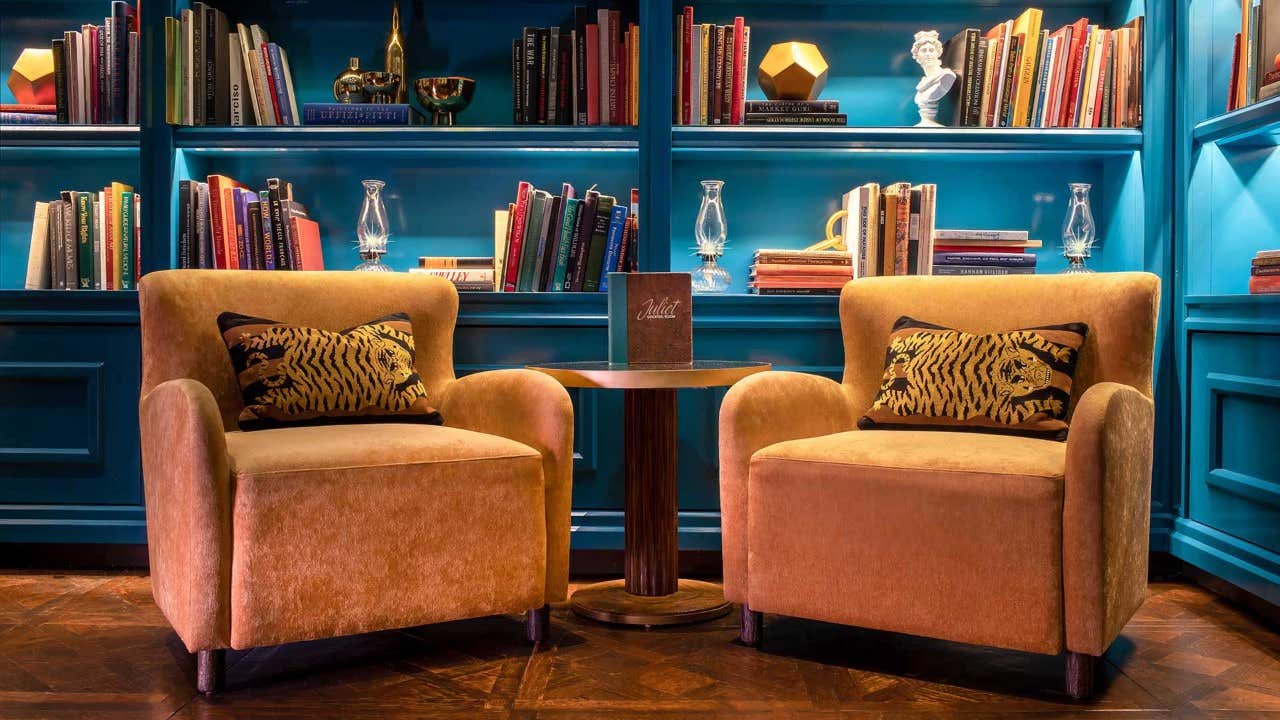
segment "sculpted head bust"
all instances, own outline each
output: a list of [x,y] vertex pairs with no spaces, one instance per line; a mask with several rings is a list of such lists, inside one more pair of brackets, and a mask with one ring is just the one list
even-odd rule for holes
[[939,126],[936,120],[938,101],[950,91],[956,80],[956,73],[949,68],[943,66],[941,60],[943,48],[937,31],[929,30],[916,32],[911,52],[913,58],[924,70],[924,76],[916,85],[915,103],[918,105],[921,122],[916,126],[933,127]]

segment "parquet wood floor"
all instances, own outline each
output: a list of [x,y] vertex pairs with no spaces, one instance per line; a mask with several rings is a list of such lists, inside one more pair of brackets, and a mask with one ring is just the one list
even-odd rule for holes
[[737,615],[693,627],[651,630],[614,628],[578,620],[562,604],[554,608],[551,640],[535,648],[525,644],[520,617],[497,617],[228,654],[227,692],[207,699],[193,692],[194,663],[153,604],[146,575],[0,573],[0,718],[215,719],[509,718],[515,720],[585,720],[589,718],[794,718],[800,720],[1017,717],[1039,720],[1106,714],[1123,720],[1280,717],[1280,635],[1196,585],[1153,583],[1146,603],[1105,658],[1097,698],[1086,704],[1072,703],[1061,691],[1061,659],[980,648],[786,618],[768,617],[764,647],[759,653],[735,642]]

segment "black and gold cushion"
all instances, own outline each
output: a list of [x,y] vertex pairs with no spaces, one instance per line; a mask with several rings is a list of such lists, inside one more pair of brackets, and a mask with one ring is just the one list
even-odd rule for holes
[[415,367],[415,349],[411,323],[406,313],[392,314],[340,332],[289,325],[269,320],[224,311],[217,320],[240,385],[245,406],[237,421],[242,431],[285,426],[370,422],[406,422],[442,424],[441,415],[427,402],[427,394]]
[[978,335],[926,323],[904,316],[896,322],[890,335],[881,387],[873,404],[857,425],[863,429],[941,429],[1007,433],[1064,440],[1074,371],[1088,328],[1083,322]]

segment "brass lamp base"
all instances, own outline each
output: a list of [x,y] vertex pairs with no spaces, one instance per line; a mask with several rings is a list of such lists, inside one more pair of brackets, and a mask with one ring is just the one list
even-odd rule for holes
[[578,615],[601,622],[639,626],[664,626],[697,623],[724,616],[732,607],[725,599],[719,585],[702,581],[681,579],[676,592],[668,595],[650,596],[637,595],[626,591],[625,580],[603,582],[576,590],[571,599],[571,607]]

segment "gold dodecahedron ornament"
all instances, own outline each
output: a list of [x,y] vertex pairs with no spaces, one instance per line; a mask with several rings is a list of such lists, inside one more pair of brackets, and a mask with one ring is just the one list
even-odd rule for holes
[[7,83],[18,104],[30,104],[51,105],[55,103],[55,93],[53,51],[49,48],[25,48],[14,64]]
[[801,42],[785,42],[772,45],[767,51],[758,68],[758,82],[766,97],[772,100],[816,100],[824,88],[827,80],[829,66],[815,44]]

